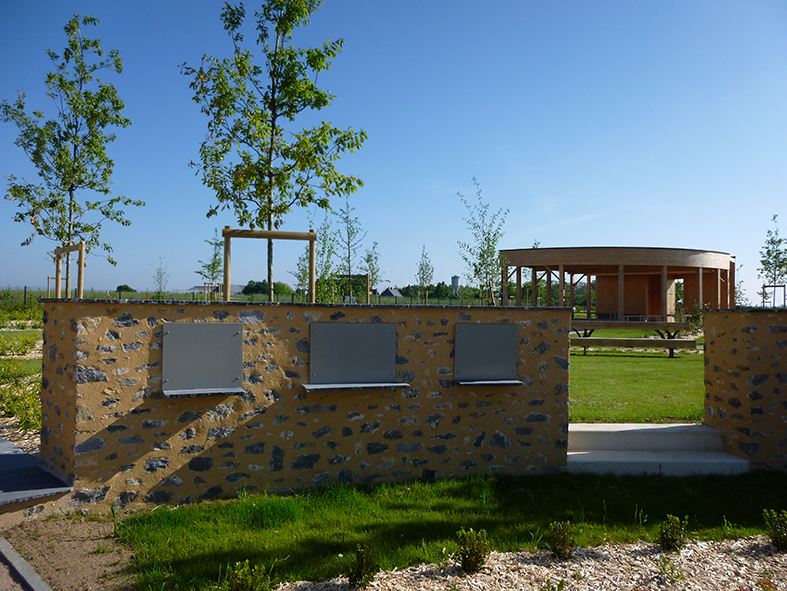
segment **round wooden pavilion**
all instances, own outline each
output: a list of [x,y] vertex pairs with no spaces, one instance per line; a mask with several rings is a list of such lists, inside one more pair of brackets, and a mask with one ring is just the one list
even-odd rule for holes
[[[552,303],[552,285],[555,280],[558,285],[558,306],[574,306],[574,288],[584,281],[588,287],[588,297],[595,281],[596,318],[600,320],[635,321],[673,321],[675,314],[675,282],[682,279],[684,290],[684,310],[693,310],[700,303],[715,310],[735,308],[735,257],[725,253],[697,250],[665,248],[612,247],[568,247],[563,248],[513,249],[500,251],[502,263],[503,305],[508,305],[508,283],[513,280],[516,286],[516,305],[523,305],[522,278],[523,269],[529,270],[531,285],[536,286],[545,280],[546,300]],[[539,306],[537,296],[539,289],[532,289],[530,305]],[[591,318],[589,305],[586,317]]]

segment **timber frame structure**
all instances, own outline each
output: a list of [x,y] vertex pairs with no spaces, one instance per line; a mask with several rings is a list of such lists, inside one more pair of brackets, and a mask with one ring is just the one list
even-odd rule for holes
[[[684,287],[684,310],[692,310],[698,307],[709,307],[715,309],[735,309],[735,257],[725,253],[698,250],[663,248],[614,247],[568,247],[563,248],[513,249],[500,251],[502,274],[502,297],[504,306],[509,303],[508,283],[513,279],[516,286],[516,305],[522,305],[522,287],[523,269],[529,269],[531,286],[538,286],[541,280],[546,280],[546,305],[552,305],[552,281],[557,279],[558,287],[557,306],[573,306],[575,286],[584,281],[587,285],[590,299],[590,288],[595,280],[596,317],[603,320],[674,321],[675,311],[675,282],[682,279]],[[538,306],[538,289],[532,289],[532,306]],[[587,318],[591,318],[591,306],[587,306]]]

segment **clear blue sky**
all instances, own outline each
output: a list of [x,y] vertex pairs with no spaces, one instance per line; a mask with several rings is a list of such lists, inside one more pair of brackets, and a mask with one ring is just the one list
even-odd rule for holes
[[[492,206],[510,209],[502,248],[572,246],[649,246],[716,250],[736,255],[749,300],[756,300],[758,258],[772,214],[779,214],[783,234],[787,234],[787,2],[410,1],[328,0],[295,39],[302,46],[319,44],[331,37],[345,39],[345,49],[319,83],[337,96],[333,105],[319,116],[339,126],[365,130],[370,137],[360,152],[342,158],[340,170],[362,177],[366,186],[351,198],[367,236],[365,247],[377,240],[387,286],[413,283],[423,244],[435,266],[435,282],[464,272],[456,241],[468,239],[457,191],[471,198],[475,176]],[[105,78],[116,85],[134,125],[121,131],[109,150],[115,161],[114,191],[148,202],[146,207],[127,211],[132,227],[107,226],[102,236],[115,247],[116,268],[97,256],[89,257],[85,286],[108,290],[123,282],[139,289],[153,287],[153,269],[164,256],[171,272],[170,289],[197,285],[198,259],[207,259],[213,228],[237,224],[229,211],[206,220],[213,196],[187,164],[196,157],[208,123],[193,101],[179,64],[197,65],[202,55],[228,56],[232,48],[219,19],[222,2],[166,1],[162,2],[0,1],[0,99],[13,100],[18,89],[27,93],[29,105],[52,113],[42,82],[51,65],[45,49],[61,50],[65,43],[64,25],[73,13],[96,15],[102,22],[87,33],[121,52],[125,71]],[[20,247],[30,229],[12,221],[15,205],[0,201],[0,286],[43,286],[53,269],[46,256],[53,244],[38,237],[31,246]],[[233,284],[264,278],[265,244],[247,240],[233,241]],[[34,177],[33,168],[13,142],[18,130],[11,124],[0,124],[0,176]],[[282,242],[276,249],[275,279],[290,282],[302,245]],[[308,230],[304,211],[287,216],[283,230]]]

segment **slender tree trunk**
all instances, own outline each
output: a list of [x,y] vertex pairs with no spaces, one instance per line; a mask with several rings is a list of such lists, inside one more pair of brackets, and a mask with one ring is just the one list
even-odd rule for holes
[[[74,204],[74,189],[73,185],[69,187],[69,194],[70,198],[69,203],[69,212],[68,225],[67,242],[66,246],[71,246],[73,243],[73,226]],[[71,251],[66,254],[66,297],[71,298]]]
[[[267,241],[267,274],[269,286],[269,301],[273,301],[274,292],[273,287],[273,241],[270,237]],[[268,220],[268,231],[273,231],[273,216],[270,212]]]

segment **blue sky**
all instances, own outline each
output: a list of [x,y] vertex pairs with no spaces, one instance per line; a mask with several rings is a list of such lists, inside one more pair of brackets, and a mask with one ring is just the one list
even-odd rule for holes
[[[787,2],[389,1],[327,0],[295,40],[309,47],[331,38],[344,38],[345,49],[318,82],[337,96],[332,106],[317,116],[338,126],[365,130],[370,137],[360,151],[342,158],[339,169],[362,178],[366,185],[350,199],[367,234],[366,247],[377,241],[387,286],[412,283],[424,244],[435,268],[435,282],[464,272],[456,241],[469,238],[457,192],[473,198],[475,176],[492,208],[510,209],[501,248],[579,246],[636,246],[694,248],[735,254],[750,301],[756,299],[759,253],[773,214],[779,214],[783,233],[787,234]],[[11,101],[23,89],[31,106],[53,113],[44,92],[44,77],[52,68],[45,49],[62,50],[66,40],[62,27],[73,14],[93,14],[102,22],[85,33],[122,52],[124,73],[104,77],[117,86],[133,126],[119,130],[108,151],[115,161],[114,191],[147,202],[146,207],[126,211],[133,223],[129,228],[107,225],[102,236],[115,247],[116,268],[97,256],[89,257],[85,286],[109,290],[121,283],[149,289],[160,256],[169,263],[171,289],[197,285],[198,260],[207,258],[214,228],[237,224],[231,212],[205,218],[214,197],[189,167],[208,127],[178,66],[198,64],[202,55],[229,56],[232,47],[219,19],[222,2],[0,1],[0,99]],[[30,229],[12,221],[15,204],[0,200],[0,286],[43,286],[54,270],[46,255],[53,244],[38,237],[31,246],[20,247]],[[233,241],[233,284],[265,277],[265,250],[262,241]],[[0,178],[11,174],[33,180],[35,173],[21,150],[13,145],[18,130],[11,124],[0,124]],[[276,248],[274,279],[290,282],[302,244],[281,242]],[[305,210],[288,215],[283,230],[308,230]]]

